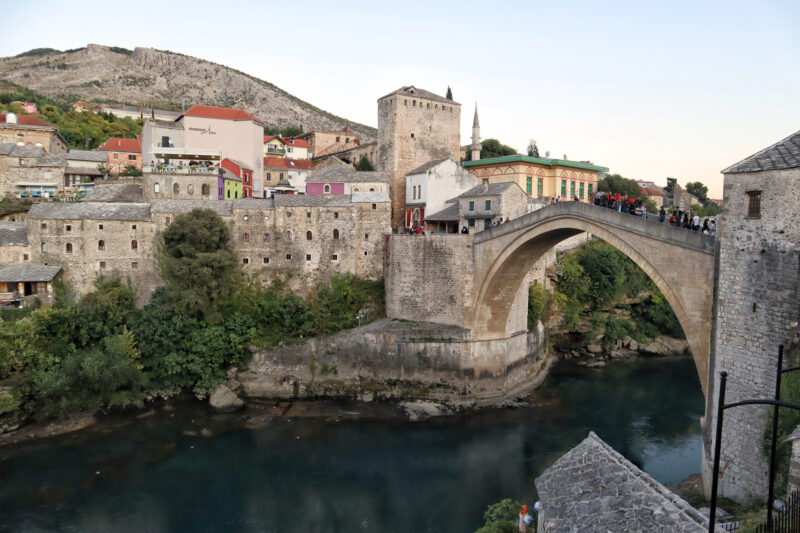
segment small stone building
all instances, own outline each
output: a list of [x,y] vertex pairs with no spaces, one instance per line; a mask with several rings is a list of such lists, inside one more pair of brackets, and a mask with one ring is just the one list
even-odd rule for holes
[[48,153],[42,146],[22,146],[14,144],[0,142],[0,197],[7,195],[33,197],[51,197],[55,196],[64,189],[63,181],[66,164],[66,155],[62,153]]
[[458,196],[459,212],[459,228],[467,227],[470,234],[492,227],[492,223],[499,223],[504,220],[517,218],[528,212],[528,197],[520,187],[514,182],[481,184]]
[[30,250],[27,239],[27,226],[25,222],[18,222],[0,221],[0,265],[29,261],[30,257]]
[[598,437],[594,432],[590,432],[587,438],[560,458],[535,480],[541,504],[538,526],[539,533],[554,533],[580,531],[595,532],[633,532],[645,531],[650,533],[705,532],[708,528],[708,520],[686,502],[635,466]]
[[405,228],[419,227],[424,224],[426,213],[431,214],[438,213],[447,207],[449,200],[473,188],[479,184],[479,180],[470,173],[462,168],[459,163],[451,159],[441,159],[432,161],[413,170],[407,174],[405,186]]
[[61,269],[57,266],[38,265],[29,263],[18,263],[4,266],[0,266],[0,306],[23,306],[28,302],[35,298],[39,299],[45,305],[51,304],[53,293],[52,281]]
[[311,171],[306,181],[306,193],[311,195],[334,194],[350,194],[360,192],[388,192],[388,180],[387,173],[375,171],[357,171],[349,165],[341,163],[327,165],[321,169]]

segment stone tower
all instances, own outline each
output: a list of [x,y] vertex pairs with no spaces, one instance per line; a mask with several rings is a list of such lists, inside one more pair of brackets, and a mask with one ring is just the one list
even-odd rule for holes
[[477,106],[476,102],[472,131],[471,158],[472,161],[476,161],[480,159],[480,153],[482,147],[480,141],[480,127]]
[[[710,488],[709,468],[712,463],[720,371],[728,371],[726,403],[748,399],[773,398],[779,344],[791,347],[796,338],[800,313],[800,228],[797,207],[800,201],[800,131],[724,170],[724,215],[717,218],[717,236],[715,306],[705,422],[705,487]],[[729,410],[725,413],[721,454],[720,495],[740,501],[767,495],[768,465],[762,453],[764,432],[769,412],[766,406],[753,405]],[[793,363],[785,359],[784,369]]]
[[392,226],[396,229],[402,228],[405,203],[405,176],[414,169],[433,160],[446,159],[460,160],[460,104],[425,90],[409,86],[404,86],[378,100],[378,156],[377,169],[388,173],[392,209]]

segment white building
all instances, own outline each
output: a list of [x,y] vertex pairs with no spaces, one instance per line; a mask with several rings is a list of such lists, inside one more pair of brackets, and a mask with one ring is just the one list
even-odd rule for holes
[[409,228],[421,225],[425,218],[426,213],[431,214],[437,213],[448,207],[448,201],[475,187],[480,183],[479,179],[464,169],[455,161],[451,159],[440,159],[425,164],[413,170],[406,175],[405,227]]

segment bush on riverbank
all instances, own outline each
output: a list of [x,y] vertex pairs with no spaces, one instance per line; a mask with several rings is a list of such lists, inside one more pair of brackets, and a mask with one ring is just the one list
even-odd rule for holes
[[585,332],[587,342],[594,342],[599,336],[604,347],[609,347],[629,336],[642,343],[661,335],[679,338],[685,338],[677,318],[663,295],[648,276],[633,261],[610,245],[601,241],[593,241],[560,256],[558,263],[557,279],[552,293],[547,291],[537,283],[531,285],[529,295],[529,329],[533,329],[539,320],[545,321],[557,311],[561,314],[560,329],[569,332],[578,331],[582,324],[590,324],[590,331]]
[[143,404],[148,397],[173,395],[185,389],[203,397],[222,383],[227,368],[245,364],[252,344],[269,346],[357,326],[357,311],[368,308],[370,320],[384,314],[383,282],[364,280],[348,274],[334,277],[328,285],[321,285],[309,298],[302,299],[279,284],[263,287],[246,279],[230,250],[227,229],[214,212],[197,210],[177,217],[165,234],[165,244],[156,256],[165,285],[155,291],[146,307],[137,310],[133,287],[119,279],[97,278],[94,291],[75,301],[66,286],[56,291],[56,304],[8,319],[0,315],[0,386],[10,387],[11,392],[3,396],[2,410],[8,412],[12,404],[19,415],[47,418],[78,410],[91,413]]

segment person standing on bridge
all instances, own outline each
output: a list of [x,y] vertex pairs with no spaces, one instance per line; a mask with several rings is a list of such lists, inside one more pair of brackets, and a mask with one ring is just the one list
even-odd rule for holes
[[665,221],[666,216],[666,212],[663,206],[664,205],[662,205],[659,212],[659,222],[662,223]]
[[692,220],[692,228],[695,232],[700,230],[700,226],[701,220],[699,214],[695,213],[695,214]]

